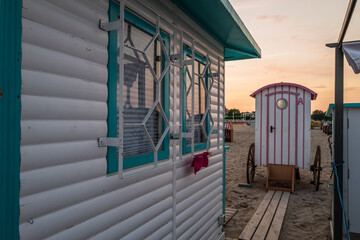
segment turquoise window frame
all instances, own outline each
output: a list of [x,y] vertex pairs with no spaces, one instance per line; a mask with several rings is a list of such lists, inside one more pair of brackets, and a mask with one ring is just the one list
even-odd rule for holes
[[[108,110],[108,117],[107,121],[108,127],[108,137],[117,137],[117,113],[118,109],[117,102],[117,86],[118,82],[117,75],[117,31],[109,31],[108,56]],[[156,27],[137,16],[133,13],[126,9],[125,10],[125,21],[131,24],[145,32],[151,35],[156,35]],[[129,169],[143,165],[149,164],[154,162],[154,152],[128,157],[123,159],[123,170]],[[162,81],[161,92],[162,90],[162,104],[166,117],[169,118],[169,71],[164,77]],[[119,171],[117,153],[117,148],[109,146],[107,156],[107,173],[110,174]],[[169,134],[168,132],[163,142],[163,150],[158,152],[158,161],[170,158],[169,157]],[[118,21],[119,5],[111,0],[109,0],[109,21]],[[168,34],[160,30],[160,35],[169,54],[170,39]],[[163,133],[166,128],[165,120],[162,121]],[[165,66],[166,62],[166,58],[163,58],[162,66]]]
[[0,194],[1,198],[0,211],[0,239],[19,239],[19,210],[20,174],[20,142],[21,100],[21,64],[22,52],[21,48],[22,26],[22,0],[6,0],[0,2],[0,91],[0,107],[1,111],[0,118],[0,174],[1,178],[0,183]]
[[[187,96],[186,98],[186,71],[184,68],[184,75],[183,73],[184,78],[183,83],[183,90],[182,94],[183,98],[183,106],[182,110],[184,114],[182,114],[182,120],[183,126],[181,131],[186,132],[187,125],[186,120]],[[187,145],[186,142],[186,138],[183,138],[182,145],[182,154],[186,154],[191,152],[191,145]],[[183,49],[183,57],[185,60],[187,56],[190,57],[192,56],[192,52],[190,48],[184,44]],[[206,142],[204,143],[194,144],[194,151],[197,151],[202,150],[207,148],[207,144]],[[206,58],[195,52],[195,59],[206,66]],[[206,116],[206,131],[207,135],[209,135],[210,125],[210,120],[208,116]],[[206,87],[208,90],[208,71],[207,72],[205,81]],[[204,104],[207,104],[207,95],[204,96],[206,96]]]

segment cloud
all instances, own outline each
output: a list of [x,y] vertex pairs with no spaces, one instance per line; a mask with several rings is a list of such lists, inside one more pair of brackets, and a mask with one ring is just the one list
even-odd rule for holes
[[277,73],[281,72],[285,72],[289,70],[287,67],[283,67],[276,64],[268,64],[263,67],[268,71],[269,71]]
[[246,1],[232,0],[230,0],[230,2],[234,9],[239,10],[244,10],[255,9],[263,6],[265,4],[262,2],[250,0]]
[[310,64],[302,65],[297,65],[293,66],[276,64],[264,64],[263,67],[267,74],[274,74],[278,77],[282,77],[290,79],[295,77],[297,78],[300,76],[308,78],[321,77],[328,77],[329,73],[328,69],[323,69],[315,68],[309,65]]
[[266,58],[281,57],[290,55],[292,54],[286,53],[282,53],[280,54],[264,54],[262,55],[262,59]]
[[324,85],[319,85],[321,86],[315,86],[312,88],[317,89],[323,89],[328,87]]
[[359,89],[356,87],[347,87],[346,86],[345,91],[349,92],[352,91]]
[[230,65],[226,66],[227,69],[238,69],[239,67],[240,66],[232,65],[228,64]]
[[290,38],[291,40],[298,41],[302,41],[303,39],[296,35],[291,35]]
[[279,15],[262,15],[257,17],[256,16],[255,21],[268,21],[276,23],[280,23],[287,19],[287,17]]

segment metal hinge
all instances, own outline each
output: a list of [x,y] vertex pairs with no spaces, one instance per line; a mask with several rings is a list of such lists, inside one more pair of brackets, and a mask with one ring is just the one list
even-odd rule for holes
[[218,217],[218,221],[219,225],[224,225],[225,223],[225,216],[226,215],[222,214]]
[[100,19],[99,22],[99,27],[101,30],[108,31],[118,30],[122,28],[122,22],[120,20],[111,22],[105,22],[104,20]]
[[105,147],[109,146],[120,147],[122,144],[122,139],[118,138],[98,138],[98,146],[101,147]]

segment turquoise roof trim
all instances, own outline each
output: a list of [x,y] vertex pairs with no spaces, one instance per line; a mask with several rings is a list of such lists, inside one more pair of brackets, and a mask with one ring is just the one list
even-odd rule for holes
[[224,46],[224,55],[225,61],[237,60],[261,57],[261,50],[252,36],[228,0],[172,0],[179,8],[189,16],[220,43]]
[[[346,108],[360,108],[360,103],[344,103],[343,107]],[[330,103],[327,111],[325,115],[328,116],[329,116],[333,113],[335,106],[332,102],[331,105]]]

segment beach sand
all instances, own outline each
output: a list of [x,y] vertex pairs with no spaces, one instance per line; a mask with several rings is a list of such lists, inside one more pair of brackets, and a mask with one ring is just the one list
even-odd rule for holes
[[[332,182],[330,178],[331,172],[331,156],[328,141],[328,136],[324,134],[321,130],[311,130],[311,164],[313,163],[317,144],[321,146],[321,164],[323,169],[320,181],[321,183],[319,191],[316,192],[314,185],[310,184],[312,177],[312,171],[300,169],[301,180],[297,180],[295,186],[295,192],[291,194],[280,236],[281,240],[298,239],[330,239],[330,228],[329,223],[331,215],[331,209],[332,189],[328,188],[328,184]],[[238,239],[245,226],[257,209],[266,193],[265,187],[266,177],[266,167],[256,167],[255,181],[251,188],[238,187],[238,183],[246,183],[246,164],[249,147],[255,140],[255,127],[240,125],[234,125],[234,142],[230,143],[226,142],[226,145],[231,147],[226,154],[226,207],[238,209],[238,211],[235,215],[228,223],[225,228],[226,239]]]

